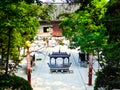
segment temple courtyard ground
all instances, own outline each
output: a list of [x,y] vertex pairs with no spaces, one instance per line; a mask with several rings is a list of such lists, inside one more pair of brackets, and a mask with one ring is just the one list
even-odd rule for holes
[[[41,49],[41,52],[38,48],[38,51],[32,52],[31,55],[34,54],[35,54],[36,63],[35,67],[31,68],[33,69],[31,75],[31,84],[33,88],[33,90],[93,90],[96,76],[95,75],[96,70],[97,72],[98,65],[96,60],[94,58],[93,65],[92,81],[92,85],[90,87],[88,84],[88,75],[89,65],[85,66],[86,67],[81,67],[80,62],[80,60],[78,54],[79,53],[78,50],[74,49],[70,49],[66,46],[65,45],[63,46],[57,45],[53,47],[45,47]],[[47,63],[49,63],[49,59],[50,59],[48,55],[53,52],[58,52],[60,50],[62,52],[66,52],[70,54],[70,62],[72,63],[70,68],[70,72],[55,72],[51,73],[50,70],[50,69]],[[26,79],[27,81],[26,67],[27,63],[26,56],[22,61],[20,65],[23,67],[21,68],[20,68],[16,74],[17,75]],[[58,57],[57,62],[59,62],[63,59]],[[41,61],[40,59],[41,57]]]

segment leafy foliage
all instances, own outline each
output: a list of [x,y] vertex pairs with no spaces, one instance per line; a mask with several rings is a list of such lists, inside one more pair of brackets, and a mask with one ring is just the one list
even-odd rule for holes
[[[111,0],[108,4],[108,9],[106,13],[105,20],[105,25],[107,28],[106,36],[107,35],[109,35],[108,43],[108,47],[104,50],[104,55],[106,56],[106,60],[107,60],[113,64],[113,63],[115,64],[119,64],[116,66],[119,66],[120,62],[120,52],[119,54],[120,48],[120,34],[119,36],[120,30],[120,22],[119,24],[120,18],[119,19],[120,15],[120,12],[119,14],[120,10],[120,1],[118,0]],[[113,12],[110,11],[113,10]],[[106,53],[109,52],[111,53]]]
[[33,90],[31,86],[28,81],[27,81],[23,78],[16,76],[4,75],[0,75],[0,90],[7,90],[5,89],[13,90],[17,90],[15,89],[20,90]]
[[97,88],[104,88],[106,90],[119,89],[120,89],[120,71],[119,73],[120,69],[120,68],[112,67],[108,65],[108,67],[107,65],[104,69],[97,73],[97,78],[95,84],[94,90],[100,90]]
[[[104,66],[101,70],[102,71],[98,72],[95,86],[95,90],[98,90],[98,88],[103,88],[101,87],[108,88],[105,90],[110,90],[116,87],[117,88],[119,88],[120,84],[119,79],[120,75],[118,71],[119,71],[120,61],[120,52],[119,54],[120,48],[120,34],[119,36],[120,28],[119,22],[120,12],[120,1],[118,0],[111,0],[108,2],[105,0],[91,0],[90,3],[85,4],[79,9],[74,13],[69,16],[62,21],[59,26],[63,29],[63,35],[67,37],[71,42],[72,47],[78,47],[80,46],[82,51],[89,53],[97,53],[98,57],[98,62],[99,64],[100,59]],[[101,54],[101,56],[105,56],[100,58],[99,52],[103,52]]]
[[108,37],[104,36],[106,28],[104,26],[101,22],[102,16],[103,18],[106,10],[105,5],[105,0],[98,1],[96,0],[92,0],[92,2],[87,5],[83,10],[78,11],[75,13],[74,13],[69,17],[65,19],[64,20],[59,26],[66,30],[63,31],[63,35],[64,35],[68,38],[73,42],[75,42],[75,45],[76,47],[81,46],[81,49],[87,52],[94,52],[95,49],[97,51],[102,49],[102,46],[106,44],[106,40],[107,38]]
[[[109,35],[108,42],[108,44],[106,48],[104,48],[103,53],[103,54],[105,57],[106,62],[108,66],[109,67],[104,68],[103,71],[101,71],[98,75],[97,79],[96,80],[95,90],[99,90],[96,88],[101,87],[107,88],[106,87],[106,85],[108,89],[111,90],[115,88],[120,89],[120,80],[119,82],[120,78],[120,72],[119,74],[120,68],[120,52],[119,54],[120,48],[120,35],[117,33],[120,33],[120,28],[119,30],[120,26],[119,20],[120,14],[120,10],[119,5],[120,7],[120,1],[118,0],[111,0],[110,2],[109,0],[108,6],[107,4],[108,9],[106,13],[106,16],[105,16],[103,21],[105,22],[105,25],[107,29],[106,35]],[[104,80],[104,77],[106,82],[103,84],[102,80]],[[113,10],[112,12],[110,11]]]
[[[6,56],[7,52],[7,47],[11,47],[10,48],[10,53],[11,59],[18,59],[19,57],[19,48],[24,46],[25,41],[30,40],[28,41],[32,41],[37,32],[37,30],[40,25],[38,19],[50,20],[49,12],[50,13],[52,13],[53,8],[54,9],[52,5],[44,4],[46,5],[41,5],[41,6],[34,3],[33,2],[34,0],[2,0],[0,2],[0,37],[1,35],[0,39],[1,43],[0,44],[0,54],[2,54],[2,56]],[[10,46],[8,46],[8,44],[9,38],[10,40]],[[8,36],[10,35],[10,38]]]
[[[18,47],[22,47],[23,46],[25,41],[28,40],[33,40],[34,36],[35,36],[37,31],[37,27],[39,26],[39,23],[37,18],[34,17],[37,16],[37,12],[39,9],[39,7],[33,4],[31,5],[27,4],[24,2],[15,2],[17,3],[12,2],[12,1],[8,3],[7,0],[4,2],[0,1],[0,30],[1,33],[0,34],[2,37],[0,37],[0,38],[2,42],[1,41],[1,45],[2,49],[4,47],[8,47],[8,45],[9,37],[8,39],[9,33],[10,35],[10,46],[9,46],[10,48],[11,56],[15,57],[20,55],[19,54]],[[7,51],[7,48],[4,49],[6,49],[4,53],[8,52]],[[6,39],[6,40],[4,39],[5,37]],[[10,33],[9,32],[10,30]]]

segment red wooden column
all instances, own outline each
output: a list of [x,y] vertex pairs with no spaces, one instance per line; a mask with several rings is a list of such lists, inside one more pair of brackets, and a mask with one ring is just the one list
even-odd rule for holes
[[30,84],[31,84],[31,66],[30,53],[29,49],[30,45],[30,42],[28,40],[25,44],[25,45],[27,48],[27,66],[26,70],[27,74],[27,78]]
[[30,54],[29,47],[27,47],[27,77],[30,84],[31,84],[31,67]]
[[88,79],[88,85],[90,85],[91,87],[92,83],[92,72],[93,64],[92,66],[93,58],[93,54],[89,54],[89,66]]

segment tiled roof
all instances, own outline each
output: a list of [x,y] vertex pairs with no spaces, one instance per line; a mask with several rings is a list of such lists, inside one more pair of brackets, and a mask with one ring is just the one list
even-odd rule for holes
[[54,5],[55,5],[56,9],[54,13],[50,14],[52,22],[53,21],[60,20],[60,18],[56,18],[61,14],[65,14],[63,13],[69,14],[75,11],[79,8],[80,4],[76,4],[62,3],[50,3]]

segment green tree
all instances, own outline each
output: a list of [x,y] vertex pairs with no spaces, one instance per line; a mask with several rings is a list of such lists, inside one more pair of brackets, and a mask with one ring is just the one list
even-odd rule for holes
[[[8,42],[6,42],[10,40],[9,39],[8,37],[10,33],[11,36],[10,41],[11,45],[10,46],[11,56],[16,56],[20,55],[16,53],[19,53],[17,49],[19,47],[23,46],[24,42],[27,40],[32,40],[36,34],[37,30],[37,28],[39,25],[38,19],[34,17],[38,14],[36,12],[39,10],[37,6],[33,4],[33,5],[26,4],[25,2],[21,2],[15,3],[11,2],[7,3],[7,2],[8,1],[4,2],[1,1],[0,3],[1,7],[0,14],[1,12],[0,19],[0,27],[1,27],[0,31],[1,36],[4,36],[0,38],[2,42],[1,43],[2,47],[4,43],[4,47],[5,45],[7,50],[7,48]],[[3,38],[6,37],[6,39]]]
[[37,30],[40,25],[39,20],[41,19],[50,20],[49,12],[50,13],[52,13],[52,9],[54,9],[52,5],[44,4],[46,5],[41,5],[41,6],[35,3],[28,3],[27,0],[26,1],[26,2],[22,0],[1,0],[0,3],[0,36],[1,34],[0,41],[1,39],[0,46],[0,55],[2,55],[2,61],[3,59],[3,58],[7,58],[7,62],[10,55],[10,59],[15,60],[19,60],[20,51],[20,47],[24,47],[25,41],[29,40],[30,41],[32,42],[33,41],[35,36],[37,32]]
[[[108,45],[106,49],[104,51],[104,55],[106,56],[106,60],[108,60],[108,62],[109,62],[114,65],[114,64],[118,66],[119,68],[120,60],[120,52],[119,54],[120,48],[120,34],[119,36],[120,30],[120,22],[119,24],[120,20],[120,12],[119,14],[120,10],[120,1],[118,0],[113,0],[109,1],[108,5],[108,9],[106,13],[105,20],[104,18],[105,22],[105,27],[106,25],[107,29],[106,35],[109,35],[108,41]],[[109,52],[111,53],[106,53]]]
[[[63,35],[64,35],[71,39],[74,43],[74,45],[79,46],[81,46],[81,48],[83,51],[90,52],[94,52],[95,49],[98,53],[101,50],[103,45],[105,45],[106,41],[106,38],[108,38],[104,36],[106,28],[104,26],[101,22],[102,16],[103,18],[106,10],[105,6],[106,2],[106,0],[99,0],[101,1],[96,0],[92,0],[91,3],[87,4],[87,6],[70,15],[71,16],[65,19],[64,20],[60,25],[60,27],[64,28],[67,30],[63,30]],[[66,33],[67,32],[69,33]]]
[[[68,17],[63,20],[64,21],[60,23],[60,27],[64,29],[63,31],[63,35],[67,37],[72,43],[73,41],[73,46],[77,46],[76,47],[80,46],[83,51],[88,52],[97,53],[98,57],[98,61],[101,60],[101,63],[102,61],[104,67],[97,73],[98,78],[97,76],[95,87],[94,89],[97,90],[100,88],[105,88],[103,89],[111,90],[114,88],[119,88],[120,84],[119,80],[120,74],[118,71],[120,71],[120,52],[119,54],[120,49],[119,48],[120,44],[119,27],[120,29],[119,21],[120,13],[119,8],[120,4],[119,0],[110,0],[107,4],[107,1],[105,0],[91,0],[91,2],[87,4],[88,5],[84,7],[84,6]],[[101,55],[105,56],[101,58],[100,58],[99,54],[100,50],[102,52]],[[114,73],[113,71],[114,69]]]
[[118,0],[110,0],[107,6],[107,8],[108,8],[105,16],[103,22],[104,20],[105,25],[107,29],[105,34],[109,36],[108,40],[108,44],[107,45],[105,49],[104,47],[103,54],[105,56],[105,60],[106,64],[104,68],[99,72],[98,71],[98,76],[96,80],[95,88],[93,89],[97,90],[102,87],[108,90],[116,89],[120,89],[120,71],[119,73],[120,69],[120,52],[119,54],[120,48],[120,34],[119,36],[120,30],[120,22],[119,24],[120,18],[119,19],[120,15],[120,1]]

